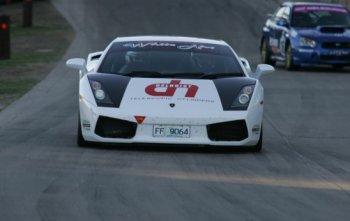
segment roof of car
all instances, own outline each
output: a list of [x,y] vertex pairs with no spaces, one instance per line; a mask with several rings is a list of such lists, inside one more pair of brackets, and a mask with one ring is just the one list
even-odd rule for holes
[[153,35],[155,36],[134,36],[120,37],[116,38],[113,42],[119,42],[138,41],[165,41],[182,42],[201,43],[213,44],[226,45],[228,44],[226,42],[222,40],[218,40],[202,38],[193,37],[175,36],[159,36]]
[[344,7],[343,5],[334,3],[327,3],[311,2],[286,2],[281,5],[286,6],[291,6],[289,7],[296,6],[308,5],[315,6],[329,6]]

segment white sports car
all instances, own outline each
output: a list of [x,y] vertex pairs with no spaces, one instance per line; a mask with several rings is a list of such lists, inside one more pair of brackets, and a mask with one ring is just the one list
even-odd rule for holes
[[223,41],[199,38],[166,36],[117,37],[103,52],[90,53],[87,60],[76,58],[67,61],[67,66],[80,70],[79,101],[80,112],[77,141],[79,146],[88,146],[95,142],[108,143],[142,143],[206,145],[225,146],[240,146],[253,151],[260,151],[262,147],[263,93],[263,88],[258,80],[261,75],[273,71],[273,67],[263,64],[258,65],[255,73],[251,73],[248,61],[239,57],[229,45]]

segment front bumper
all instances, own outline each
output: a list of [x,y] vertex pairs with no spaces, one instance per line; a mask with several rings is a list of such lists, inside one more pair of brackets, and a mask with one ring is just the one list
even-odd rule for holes
[[342,65],[346,66],[350,65],[350,49],[330,49],[318,48],[314,49],[296,48],[297,49],[293,49],[293,63],[296,65],[316,65],[321,64],[338,65]]
[[[138,110],[133,113],[128,110],[124,110],[116,108],[97,107],[84,100],[80,100],[80,114],[82,133],[83,137],[87,141],[105,143],[122,143],[126,144],[139,143],[170,144],[230,146],[249,146],[256,145],[259,140],[261,131],[263,107],[262,104],[257,105],[253,105],[246,111],[224,111],[219,114],[213,114],[207,113],[206,116],[196,115],[198,116],[182,116],[176,117],[159,114],[144,114]],[[190,126],[191,134],[189,138],[167,137],[153,137],[153,129],[154,125],[183,125]],[[99,123],[102,119],[110,119],[128,130],[127,132],[123,131],[123,138],[118,138],[112,137],[101,132]],[[220,127],[224,130],[236,130],[235,134],[221,136],[219,131],[213,131]],[[138,124],[134,116],[146,116],[142,123]],[[227,126],[227,122],[238,122],[236,126]],[[245,131],[237,131],[237,128],[245,128]]]

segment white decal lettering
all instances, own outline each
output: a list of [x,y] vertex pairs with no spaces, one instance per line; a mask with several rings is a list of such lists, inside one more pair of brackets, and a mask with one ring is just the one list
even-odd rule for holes
[[178,49],[185,50],[196,49],[200,50],[205,49],[215,50],[215,47],[213,46],[208,46],[201,44],[197,45],[199,44],[191,44],[189,45],[181,45],[177,46]]

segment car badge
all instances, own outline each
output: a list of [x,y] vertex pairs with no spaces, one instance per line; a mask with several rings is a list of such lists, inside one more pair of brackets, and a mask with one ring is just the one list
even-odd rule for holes
[[171,103],[168,105],[172,108],[175,107],[175,103]]

